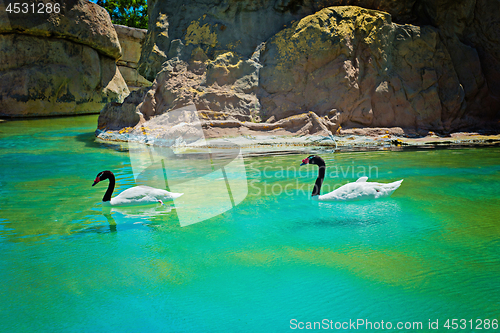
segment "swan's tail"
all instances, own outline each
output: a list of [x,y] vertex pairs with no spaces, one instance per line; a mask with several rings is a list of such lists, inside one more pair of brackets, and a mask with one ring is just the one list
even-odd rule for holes
[[401,179],[401,180],[390,183],[384,185],[384,189],[385,189],[387,194],[385,195],[389,196],[392,195],[393,192],[399,188],[402,183],[404,179]]
[[176,199],[182,196],[184,193],[171,193],[171,199]]

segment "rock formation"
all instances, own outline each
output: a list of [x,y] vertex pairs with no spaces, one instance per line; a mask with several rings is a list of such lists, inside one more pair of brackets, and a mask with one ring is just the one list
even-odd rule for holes
[[147,30],[124,26],[115,24],[114,26],[121,46],[123,55],[117,62],[120,72],[128,86],[129,90],[136,90],[142,87],[152,86],[152,82],[147,80],[137,72],[138,63],[140,58],[142,46],[146,36]]
[[336,123],[349,126],[370,126],[385,127],[392,126],[430,128],[438,130],[449,129],[453,121],[459,118],[463,99],[463,91],[453,69],[450,58],[439,38],[436,29],[430,27],[404,26],[392,23],[389,15],[383,12],[348,6],[326,8],[301,20],[289,28],[282,30],[268,41],[262,55],[262,67],[260,74],[262,113],[264,118],[273,117],[277,119],[294,114],[313,110],[321,117],[326,116]]
[[57,14],[53,11],[46,14],[20,13],[16,14],[6,12],[6,6],[13,1],[0,1],[0,116],[20,117],[90,113],[98,113],[108,102],[122,102],[129,91],[116,65],[116,61],[121,55],[121,50],[115,30],[106,11],[95,4],[85,0],[64,1]]
[[[500,84],[496,78],[500,73],[500,34],[495,27],[500,1],[472,0],[417,0],[396,1],[392,0],[270,1],[220,1],[216,3],[199,0],[188,2],[152,0],[150,4],[150,25],[139,64],[139,72],[154,82],[150,90],[141,92],[142,98],[132,97],[122,105],[114,105],[103,110],[98,124],[101,130],[113,130],[141,125],[150,119],[191,103],[195,104],[208,131],[214,128],[238,128],[242,130],[271,131],[288,128],[292,133],[334,132],[340,127],[398,127],[446,132],[472,127],[496,127],[500,116]],[[118,120],[123,112],[129,115],[134,114],[126,124]]]

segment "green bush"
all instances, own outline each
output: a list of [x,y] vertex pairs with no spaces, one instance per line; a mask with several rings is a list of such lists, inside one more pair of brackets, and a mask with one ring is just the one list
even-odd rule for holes
[[107,10],[113,23],[138,28],[147,28],[148,23],[147,6],[147,0],[91,0]]

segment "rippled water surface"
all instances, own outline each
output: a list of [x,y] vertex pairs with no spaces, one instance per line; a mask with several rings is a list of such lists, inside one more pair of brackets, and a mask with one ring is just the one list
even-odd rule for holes
[[[336,322],[363,319],[375,322],[422,322],[425,331],[430,320],[442,324],[449,318],[468,319],[500,319],[500,148],[328,153],[321,154],[328,166],[324,192],[366,174],[372,181],[389,182],[405,178],[402,186],[388,200],[335,204],[311,202],[308,198],[318,170],[313,166],[298,167],[304,155],[244,158],[249,188],[247,198],[233,209],[206,221],[181,228],[173,204],[141,210],[126,210],[103,214],[101,201],[106,185],[90,187],[98,171],[109,169],[117,175],[117,192],[133,186],[134,180],[128,152],[120,146],[95,143],[93,133],[97,116],[6,122],[0,125],[0,332],[289,332],[291,319],[304,322],[327,319]],[[183,202],[188,208],[197,202]]]

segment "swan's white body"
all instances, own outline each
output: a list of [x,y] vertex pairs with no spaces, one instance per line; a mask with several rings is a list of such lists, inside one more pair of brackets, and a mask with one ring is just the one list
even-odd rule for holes
[[173,193],[168,191],[147,186],[141,186],[136,186],[125,190],[118,195],[114,197],[109,201],[102,202],[104,205],[117,206],[128,206],[143,205],[159,203],[175,199],[183,195],[183,193]]
[[377,199],[390,196],[401,184],[403,180],[396,181],[391,183],[387,183],[367,182],[368,177],[361,177],[355,182],[346,184],[339,188],[329,193],[322,195],[317,195],[312,197],[313,200],[324,201],[348,201],[372,199]]

